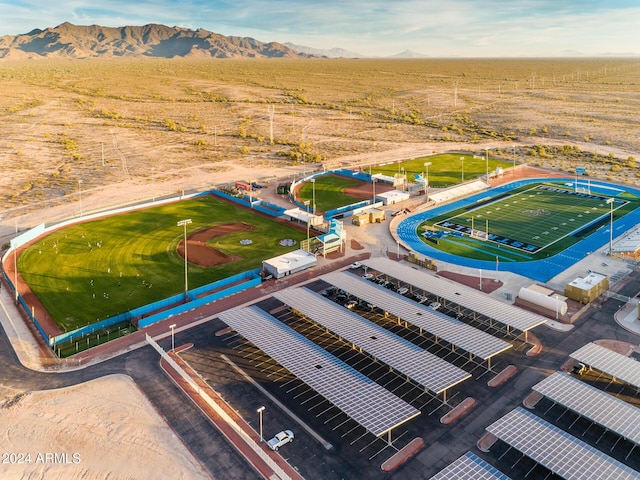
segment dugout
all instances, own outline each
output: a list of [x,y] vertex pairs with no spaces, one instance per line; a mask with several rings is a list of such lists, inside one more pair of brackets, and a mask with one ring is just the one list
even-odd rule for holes
[[609,288],[609,280],[607,276],[593,272],[591,272],[585,277],[578,277],[566,285],[564,292],[565,296],[571,299],[586,305],[594,300]]

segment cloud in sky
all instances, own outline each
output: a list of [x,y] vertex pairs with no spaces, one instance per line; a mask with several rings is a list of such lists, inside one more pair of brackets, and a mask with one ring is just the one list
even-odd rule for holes
[[94,24],[113,27],[154,23],[191,28],[202,28],[226,35],[249,36],[262,41],[288,42],[319,48],[339,47],[372,56],[392,55],[401,51],[410,50],[435,57],[459,56],[478,57],[509,56],[559,56],[569,52],[578,52],[584,55],[619,54],[640,54],[640,4],[635,0],[425,0],[253,0],[247,2],[226,0],[137,0],[106,0],[99,2],[76,0],[43,3],[39,0],[0,0],[0,35],[25,33],[35,28],[53,27],[66,21],[80,25]]

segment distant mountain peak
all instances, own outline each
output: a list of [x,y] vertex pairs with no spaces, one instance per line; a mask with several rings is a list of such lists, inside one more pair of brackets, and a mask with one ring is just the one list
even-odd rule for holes
[[149,24],[142,26],[106,27],[97,25],[80,26],[65,22],[55,27],[42,30],[35,29],[26,34],[0,37],[0,59],[75,58],[150,57],[162,57],[166,58],[183,57],[239,58],[308,57],[308,54],[300,53],[282,44],[275,42],[264,43],[249,37],[229,37],[202,29],[193,30],[176,26],[170,27],[159,24]]
[[401,52],[392,56],[391,58],[426,58],[429,56],[409,50],[405,50]]

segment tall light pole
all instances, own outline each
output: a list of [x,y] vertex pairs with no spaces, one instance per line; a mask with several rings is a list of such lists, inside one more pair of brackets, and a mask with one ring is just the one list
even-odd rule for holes
[[482,269],[479,269],[479,290],[482,291]]
[[614,199],[613,197],[606,200],[606,203],[610,205],[610,233],[609,252],[609,256],[612,256],[612,249],[613,227],[613,207]]
[[260,443],[263,443],[263,413],[266,407],[262,406],[256,410],[259,414],[259,429],[260,439]]
[[309,248],[310,230],[310,224],[309,211],[309,207],[310,201],[305,199],[304,204],[307,208],[307,248]]
[[428,202],[428,197],[429,179],[428,174],[429,176],[429,168],[432,164],[432,162],[426,162],[424,163],[425,171],[425,192],[426,202]]
[[515,149],[515,145],[512,146],[513,158],[513,174],[515,177],[515,170],[516,158]]
[[557,294],[555,295],[556,301],[556,311],[555,320],[558,321],[559,317],[559,298]]
[[83,213],[82,202],[82,179],[78,179],[79,192],[80,210],[80,215],[81,217]]
[[176,324],[173,324],[168,327],[171,329],[171,350],[174,351],[175,351],[174,331]]
[[461,163],[461,183],[464,183],[464,157],[462,156],[460,157]]
[[488,157],[488,148],[485,148],[486,169],[486,182],[489,183],[489,176]]
[[372,177],[372,182],[373,196],[372,203],[375,204],[376,195],[375,192],[375,188],[376,178]]
[[315,183],[316,179],[314,178],[311,179],[312,187],[312,206],[314,215],[316,214],[316,210],[315,193]]
[[185,285],[185,302],[189,301],[188,300],[188,268],[187,264],[188,260],[187,251],[187,245],[186,226],[192,223],[192,219],[185,219],[177,222],[177,226],[184,226],[184,263]]

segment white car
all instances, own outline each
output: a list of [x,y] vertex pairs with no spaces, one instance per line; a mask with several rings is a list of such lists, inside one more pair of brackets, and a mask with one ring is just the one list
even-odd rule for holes
[[406,295],[408,293],[409,289],[406,287],[402,287],[397,290],[398,295],[399,294],[402,295]]
[[439,302],[432,302],[429,306],[431,309],[436,310],[440,309],[441,305]]
[[282,446],[293,441],[294,437],[293,432],[289,430],[285,430],[278,433],[271,439],[267,443],[272,450],[277,451]]
[[350,269],[357,269],[361,267],[363,265],[359,262],[355,262],[350,265]]

